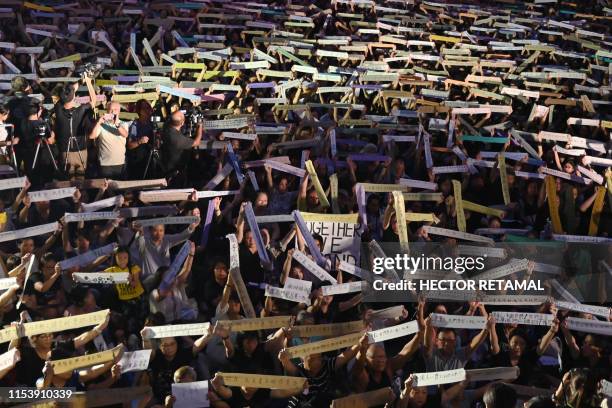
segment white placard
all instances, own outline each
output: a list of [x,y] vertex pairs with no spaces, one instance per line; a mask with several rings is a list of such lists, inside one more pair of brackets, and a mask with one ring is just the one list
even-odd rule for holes
[[76,272],[72,274],[73,279],[78,283],[91,284],[127,284],[129,281],[129,272],[116,272],[118,273],[110,272]]
[[137,223],[144,228],[158,225],[167,225],[188,224],[192,224],[200,222],[200,218],[196,216],[180,216],[178,217],[165,217],[152,219],[142,220],[138,220]]
[[0,355],[0,371],[7,369],[14,366],[20,359],[18,352],[18,348],[13,348],[8,351]]
[[152,350],[148,349],[144,350],[139,350],[131,352],[125,352],[122,357],[118,364],[121,366],[121,373],[133,372],[146,370],[148,367]]
[[7,277],[9,278],[4,278],[0,279],[0,290],[5,291],[3,290],[7,290],[14,285],[17,284],[17,280],[16,277]]
[[602,335],[605,336],[612,336],[612,322],[606,322],[590,319],[585,319],[573,317],[569,317],[566,319],[568,328],[571,330]]
[[120,206],[124,200],[122,195],[118,195],[112,197],[90,203],[82,203],[81,206],[84,212],[94,212],[100,209],[117,206]]
[[527,270],[529,261],[528,259],[513,259],[506,264],[493,268],[482,273],[475,276],[475,278],[482,280],[493,280],[501,278],[520,271]]
[[587,305],[579,303],[568,302],[564,301],[555,301],[555,303],[559,309],[568,310],[579,312],[586,313],[601,317],[606,318],[610,317],[610,313],[611,309],[607,307],[591,305]]
[[0,190],[15,189],[24,187],[26,182],[26,177],[19,177],[17,178],[12,178],[8,179],[0,180]]
[[197,382],[177,383],[172,383],[172,395],[174,396],[175,400],[173,404],[173,408],[196,408],[209,407],[208,392],[208,381],[195,381]]
[[337,222],[323,221],[321,222],[306,222],[306,225],[311,234],[317,234],[321,236],[323,240],[323,244],[321,254],[330,259],[333,266],[338,260],[356,265],[360,263],[361,245],[361,239],[359,234],[360,225],[356,224]]
[[20,239],[36,236],[43,235],[49,233],[55,232],[57,229],[59,224],[56,222],[51,222],[53,223],[44,224],[32,227],[0,233],[0,242],[13,241]]

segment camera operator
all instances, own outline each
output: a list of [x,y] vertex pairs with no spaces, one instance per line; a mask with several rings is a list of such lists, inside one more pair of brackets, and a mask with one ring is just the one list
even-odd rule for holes
[[198,147],[202,139],[203,133],[202,123],[198,123],[195,132],[195,137],[192,139],[182,134],[181,130],[185,123],[185,115],[180,111],[175,111],[171,116],[170,120],[164,127],[162,134],[162,151],[164,162],[166,166],[166,172],[167,176],[173,176],[179,170],[184,170],[180,163],[187,163],[187,153],[190,149]]
[[[6,104],[6,107],[9,112],[6,122],[14,126],[13,138],[21,138],[20,130],[22,123],[27,120],[29,106],[31,99],[28,95],[32,93],[32,89],[27,80],[22,76],[15,76],[11,81],[11,87],[13,95]],[[25,158],[21,153],[17,147],[15,150],[18,169],[22,166],[26,167]],[[13,144],[17,145],[14,140]]]
[[153,112],[153,109],[147,100],[142,99],[136,102],[135,111],[138,115],[138,119],[133,121],[129,129],[129,133],[127,145],[127,163],[129,178],[133,180],[138,179],[142,177],[150,149],[149,143],[153,142],[156,126],[151,120]]
[[[75,83],[64,86],[60,93],[60,101],[56,104],[54,109],[55,115],[55,126],[54,130],[56,135],[59,149],[61,153],[61,159],[62,167],[66,169],[68,176],[72,178],[75,176],[84,177],[87,165],[87,143],[86,130],[89,124],[92,106],[88,103],[78,106],[75,101],[75,94],[78,87],[78,82]],[[85,80],[90,88],[90,79],[86,76]]]
[[119,120],[120,104],[116,102],[109,102],[107,105],[107,114],[100,117],[89,135],[89,139],[96,139],[98,142],[98,151],[100,166],[100,177],[117,180],[122,180],[125,176],[126,141],[128,136],[128,124]]
[[[55,169],[53,165],[54,155],[57,156],[55,141],[55,135],[51,128],[48,119],[43,119],[44,108],[37,101],[33,100],[28,107],[26,120],[22,124],[19,132],[22,136],[18,145],[18,151],[25,161],[24,168],[25,172],[32,184],[35,188],[43,186],[44,184],[53,180],[54,173]],[[35,164],[34,161],[37,146],[39,146],[39,152]],[[49,144],[49,149],[44,145]]]

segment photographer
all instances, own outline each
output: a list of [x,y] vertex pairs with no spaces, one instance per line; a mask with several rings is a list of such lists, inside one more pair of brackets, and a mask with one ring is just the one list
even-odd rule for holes
[[181,129],[185,123],[185,115],[180,111],[175,111],[171,116],[171,120],[164,127],[162,134],[162,138],[163,142],[162,149],[163,158],[166,166],[166,175],[172,175],[180,169],[180,163],[186,163],[185,152],[190,149],[198,147],[202,139],[203,131],[202,124],[198,123],[195,133],[194,139],[189,138],[181,133]]
[[[32,100],[26,111],[27,116],[25,121],[21,125],[19,132],[22,136],[19,143],[17,153],[24,159],[24,169],[34,187],[39,187],[53,180],[54,172],[55,169],[53,163],[54,159],[57,155],[55,143],[55,135],[50,126],[48,120],[43,119],[44,110],[40,104]],[[37,146],[38,148],[38,155],[35,163],[34,161],[36,154]]]
[[155,125],[151,120],[153,112],[153,109],[147,100],[142,99],[136,102],[135,111],[138,115],[138,119],[133,121],[129,129],[129,134],[127,144],[127,168],[130,179],[139,179],[143,177],[143,173],[151,147],[149,142],[154,143]]
[[[61,162],[69,177],[79,176],[84,177],[87,165],[87,146],[86,129],[88,125],[88,116],[90,116],[92,107],[90,103],[77,106],[75,100],[75,95],[79,83],[75,83],[63,86],[60,95],[60,100],[55,106],[54,110],[56,119],[54,131],[57,136],[58,145],[61,153]],[[86,76],[85,81],[91,81]]]
[[[20,130],[23,122],[27,120],[28,110],[31,100],[31,99],[28,95],[32,93],[32,89],[27,80],[21,76],[15,76],[11,81],[11,88],[14,96],[7,101],[6,107],[9,112],[6,122],[14,126],[14,132],[13,137],[17,139],[21,137]],[[16,155],[17,167],[26,166],[25,162],[26,158],[17,146],[15,150]],[[13,144],[17,145],[14,140]]]
[[118,116],[120,112],[120,104],[116,102],[108,102],[107,107],[108,113],[100,117],[89,135],[89,139],[97,139],[98,143],[98,150],[100,166],[100,176],[104,178],[119,180],[124,179],[125,171],[126,141],[128,136],[128,124],[120,121]]

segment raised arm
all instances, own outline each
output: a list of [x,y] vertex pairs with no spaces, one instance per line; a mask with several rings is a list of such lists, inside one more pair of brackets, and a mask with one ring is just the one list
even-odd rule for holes
[[418,350],[421,344],[423,339],[424,331],[420,329],[413,337],[410,341],[406,343],[402,349],[396,356],[392,357],[389,361],[392,371],[394,371],[403,368],[408,361]]
[[478,347],[485,341],[488,336],[492,326],[496,323],[495,322],[491,314],[487,319],[486,327],[479,333],[473,338],[471,340],[468,345],[467,354],[468,359],[474,351],[475,352]]
[[366,389],[370,379],[368,372],[366,369],[367,357],[367,352],[369,345],[367,341],[366,342],[360,343],[357,355],[353,366],[350,373],[350,377],[353,383],[354,389],[357,392],[364,392]]
[[555,336],[559,328],[559,320],[556,318],[554,318],[551,324],[550,328],[547,332],[541,339],[536,349],[538,355],[543,355],[546,350]]
[[83,346],[88,343],[101,334],[108,324],[110,319],[110,313],[108,313],[104,321],[97,325],[92,329],[78,336],[73,340],[75,349],[77,349]]
[[337,356],[336,361],[335,368],[337,370],[344,366],[357,355],[358,351],[363,347],[367,348],[368,342],[368,337],[366,332],[360,339],[358,344],[354,345],[350,348],[345,350]]

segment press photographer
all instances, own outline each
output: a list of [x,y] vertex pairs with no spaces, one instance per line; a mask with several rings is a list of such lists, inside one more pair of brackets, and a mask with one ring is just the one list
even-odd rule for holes
[[198,147],[202,139],[203,133],[203,128],[201,120],[198,121],[195,127],[193,139],[181,133],[186,122],[184,113],[180,111],[176,111],[171,115],[171,119],[164,127],[162,134],[162,154],[166,168],[166,176],[174,176],[178,171],[185,170],[181,163],[186,164],[188,160],[187,154],[190,149]]
[[138,118],[132,122],[129,128],[129,132],[127,144],[127,171],[130,179],[135,179],[146,178],[147,175],[143,175],[149,161],[149,157],[157,128],[156,124],[153,120],[153,109],[147,100],[141,99],[136,104],[135,108]]
[[128,135],[128,124],[119,120],[119,115],[121,107],[119,103],[110,101],[107,105],[107,113],[99,118],[89,135],[89,139],[98,141],[98,155],[100,166],[100,176],[104,178],[119,180],[123,179],[125,175],[126,143]]
[[[60,94],[60,101],[56,104],[54,109],[55,117],[55,125],[54,130],[57,137],[58,146],[61,153],[61,158],[62,168],[70,178],[75,176],[84,177],[87,166],[87,130],[90,125],[90,119],[92,115],[92,104],[88,103],[77,106],[75,99],[75,94],[78,87],[78,82],[64,86]],[[96,95],[87,72],[82,79],[87,86],[91,100],[95,100]]]
[[34,187],[41,186],[48,182],[52,181],[58,169],[56,159],[58,153],[56,144],[55,134],[52,130],[50,112],[46,111],[37,101],[32,100],[27,109],[27,116],[26,120],[22,122],[19,132],[22,136],[19,143],[16,147],[19,155],[24,161],[24,169]]

